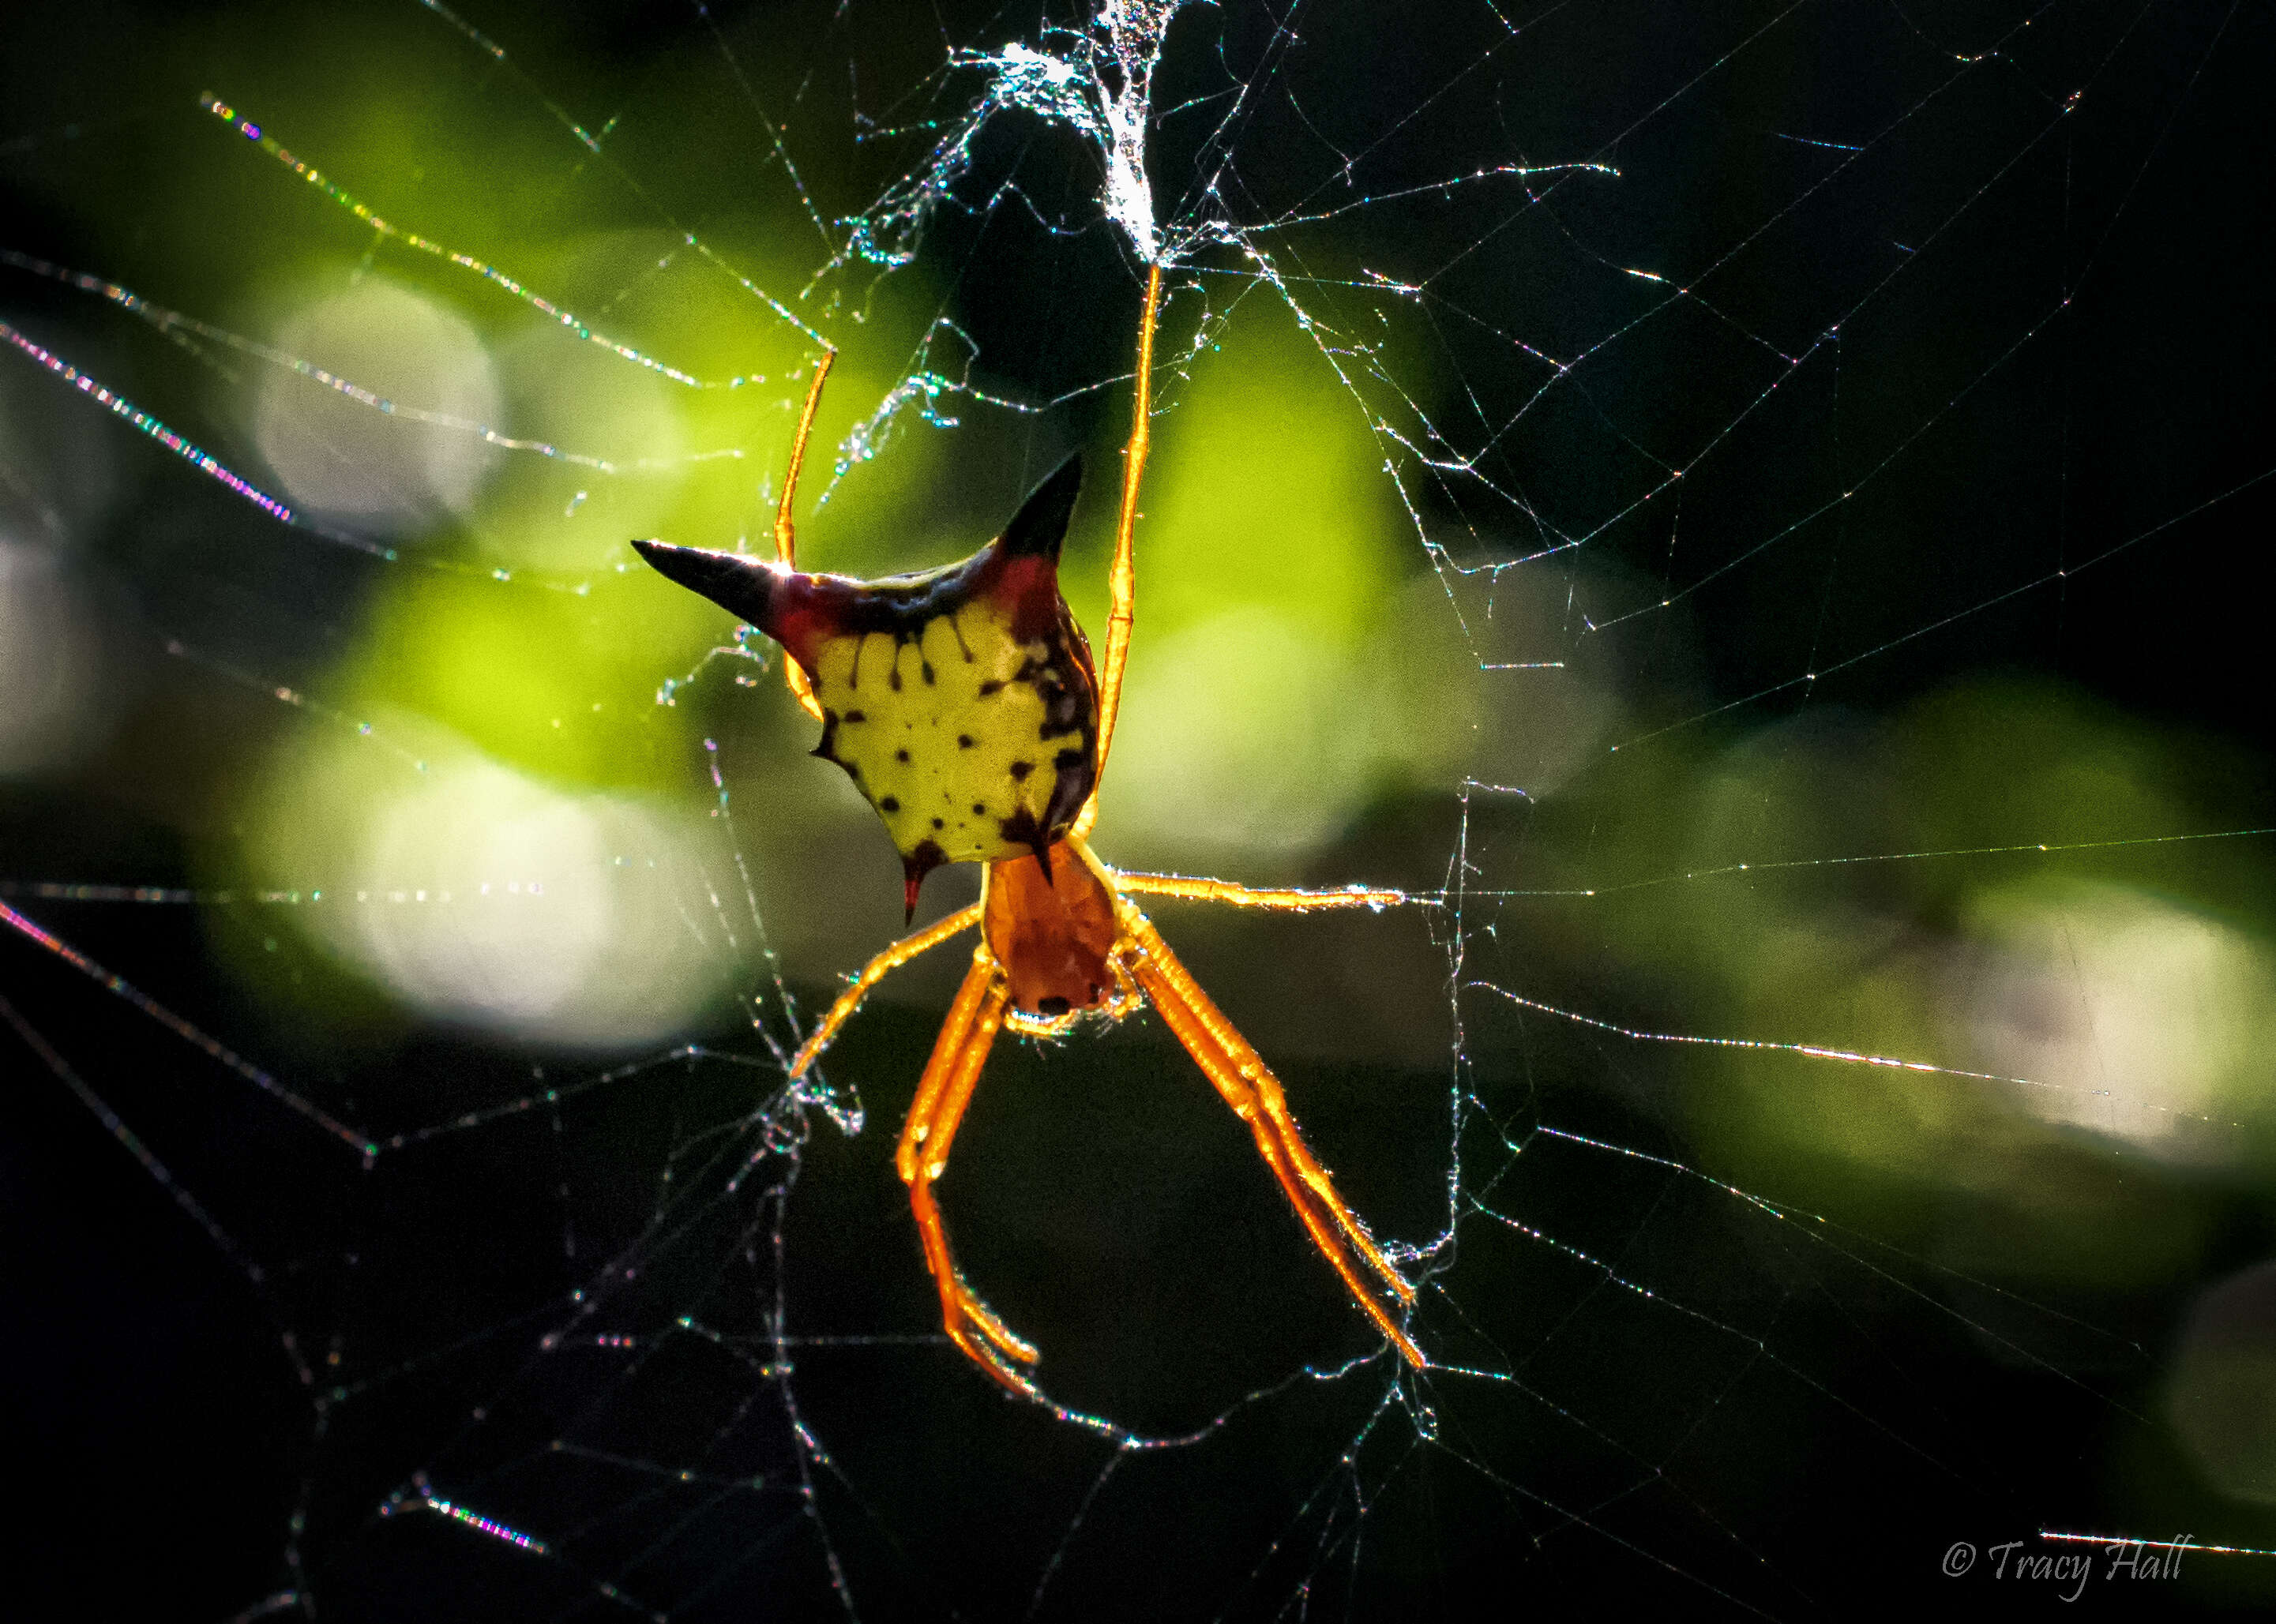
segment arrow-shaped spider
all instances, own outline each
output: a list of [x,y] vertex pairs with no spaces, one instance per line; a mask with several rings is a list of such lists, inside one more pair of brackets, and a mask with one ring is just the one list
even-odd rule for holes
[[867,965],[794,1057],[791,1076],[801,1076],[878,982],[891,971],[977,924],[981,938],[921,1081],[897,1153],[952,1341],[1010,1390],[1041,1398],[1023,1370],[1039,1358],[966,1284],[953,1261],[934,1195],[955,1133],[1000,1029],[1052,1034],[1089,1016],[1119,1021],[1149,1001],[1241,1121],[1314,1243],[1384,1334],[1418,1368],[1424,1359],[1383,1298],[1410,1305],[1415,1292],[1379,1249],[1305,1144],[1274,1073],[1198,985],[1131,898],[1148,894],[1291,911],[1405,903],[1393,889],[1252,889],[1221,880],[1117,872],[1089,850],[1134,616],[1134,535],[1139,486],[1148,452],[1150,374],[1162,272],[1150,268],[1140,328],[1134,424],[1126,448],[1104,668],[1095,675],[1088,642],[1058,589],[1057,563],[1081,478],[1073,457],[1031,493],[1002,535],[963,562],[925,574],[869,582],[796,570],[791,500],[833,350],[819,359],[797,429],[775,527],[778,557],[770,561],[643,540],[633,544],[660,573],[713,601],[783,645],[788,686],[824,729],[816,754],[841,765],[880,814],[903,856],[910,917],[925,873],[945,861],[984,863],[982,900],[892,945]]

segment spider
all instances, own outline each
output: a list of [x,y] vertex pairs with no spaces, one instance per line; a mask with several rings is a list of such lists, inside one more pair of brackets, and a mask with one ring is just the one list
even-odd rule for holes
[[950,1339],[1013,1393],[1042,1401],[1027,1371],[1040,1356],[967,1286],[955,1264],[935,1196],[958,1127],[1000,1030],[1052,1036],[1087,1018],[1117,1023],[1150,1002],[1251,1135],[1313,1243],[1384,1335],[1418,1369],[1424,1357],[1385,1303],[1412,1304],[1415,1292],[1344,1202],[1301,1136],[1278,1078],[1178,959],[1132,898],[1150,895],[1293,911],[1405,903],[1394,889],[1254,889],[1222,880],[1117,872],[1089,849],[1134,618],[1134,534],[1140,481],[1148,453],[1150,377],[1163,275],[1150,268],[1139,331],[1134,421],[1125,449],[1104,661],[1095,673],[1088,641],[1058,591],[1057,563],[1081,480],[1080,457],[1071,457],[1029,494],[1003,533],[965,561],[925,573],[869,581],[797,571],[791,502],[833,349],[824,347],[806,397],[776,518],[773,561],[641,540],[632,544],[658,572],[709,599],[783,646],[787,687],[824,729],[815,755],[841,766],[882,818],[903,858],[907,920],[927,872],[945,862],[982,863],[982,900],[886,948],[859,973],[795,1055],[789,1076],[800,1078],[887,973],[977,925],[980,939],[923,1073],[896,1153]]

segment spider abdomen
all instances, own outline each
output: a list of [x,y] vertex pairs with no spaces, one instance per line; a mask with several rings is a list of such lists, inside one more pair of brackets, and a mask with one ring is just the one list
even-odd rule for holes
[[1088,643],[1058,589],[1057,560],[1080,481],[1080,460],[1072,457],[1030,494],[1003,534],[965,561],[922,574],[870,581],[803,573],[748,557],[640,541],[634,545],[659,571],[720,604],[779,643],[807,675],[825,726],[815,754],[842,766],[884,821],[904,860],[906,904],[912,914],[923,876],[943,862],[1004,860],[1026,852],[1040,857],[1071,825],[1096,781],[1099,706]]
[[1096,724],[1085,681],[1043,640],[1016,641],[992,604],[974,602],[894,633],[861,632],[823,639],[807,669],[824,713],[824,732],[815,754],[841,765],[877,812],[917,879],[938,863],[998,860],[1043,850],[1072,817],[1089,787]]

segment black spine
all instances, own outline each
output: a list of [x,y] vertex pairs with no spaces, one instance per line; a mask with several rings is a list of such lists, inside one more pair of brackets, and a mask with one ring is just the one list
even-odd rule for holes
[[1043,556],[1057,561],[1081,481],[1081,452],[1070,453],[1061,465],[1030,493],[1003,534],[1000,546],[1006,556]]
[[685,548],[653,540],[635,540],[631,544],[651,566],[669,579],[709,599],[749,624],[771,635],[770,613],[779,578],[776,570],[763,561],[746,555]]

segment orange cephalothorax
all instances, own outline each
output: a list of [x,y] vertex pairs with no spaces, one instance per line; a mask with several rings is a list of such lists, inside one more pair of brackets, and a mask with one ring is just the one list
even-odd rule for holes
[[982,922],[982,937],[1005,973],[1011,1007],[1023,1014],[1053,1017],[1096,1006],[1115,986],[1107,962],[1119,930],[1112,892],[1086,849],[1062,842],[1050,849],[1047,863],[1027,857],[990,864]]
[[884,820],[904,859],[906,899],[911,913],[924,874],[941,863],[1042,856],[1075,819],[1096,780],[1099,706],[1088,642],[1059,593],[1056,565],[1081,474],[1073,456],[1031,493],[1003,534],[963,562],[923,574],[868,581],[801,572],[748,556],[641,541],[633,544],[658,571],[717,602],[781,644],[806,674],[825,724],[816,754],[843,767]]

